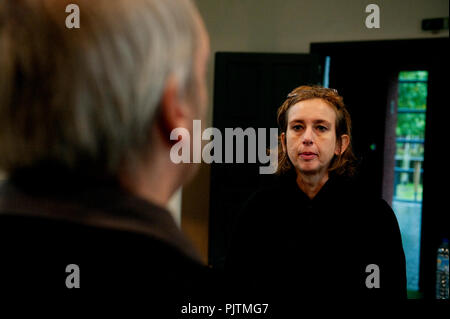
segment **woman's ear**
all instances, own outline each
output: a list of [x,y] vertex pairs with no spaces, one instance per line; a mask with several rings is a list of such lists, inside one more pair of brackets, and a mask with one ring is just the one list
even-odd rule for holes
[[350,139],[349,135],[345,134],[343,134],[340,139],[340,143],[337,143],[335,151],[335,155],[339,155],[343,154],[348,147],[350,143]]
[[282,132],[280,137],[281,139],[282,148],[284,153],[287,153],[286,148],[286,142],[285,137],[286,139],[286,134],[283,132]]

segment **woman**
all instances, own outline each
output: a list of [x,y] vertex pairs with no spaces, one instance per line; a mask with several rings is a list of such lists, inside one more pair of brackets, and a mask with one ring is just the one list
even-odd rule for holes
[[270,188],[257,191],[247,202],[239,216],[227,258],[226,268],[245,293],[249,289],[262,296],[286,294],[310,298],[386,297],[391,298],[406,298],[405,259],[398,225],[393,211],[385,201],[368,194],[359,186],[354,177],[355,169],[351,140],[351,123],[349,114],[336,90],[321,87],[301,86],[292,91],[278,110],[278,124],[281,130],[279,148],[278,183]]

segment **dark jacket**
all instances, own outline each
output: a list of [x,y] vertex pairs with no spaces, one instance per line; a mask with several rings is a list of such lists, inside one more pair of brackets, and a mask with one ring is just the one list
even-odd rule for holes
[[211,275],[209,269],[203,265],[194,249],[178,228],[167,210],[126,192],[114,181],[89,181],[80,176],[38,173],[15,175],[0,188],[0,290],[4,292],[16,291],[67,292],[66,280],[73,270],[66,271],[66,267],[71,264],[78,265],[80,273],[80,293],[89,292],[99,296],[106,292],[121,297],[139,295],[147,300],[145,304],[148,309],[167,301],[174,303],[188,299],[208,291],[206,287]]
[[[311,200],[298,187],[294,173],[279,178],[275,186],[258,191],[249,199],[239,215],[227,258],[226,269],[233,282],[234,286],[247,293],[265,296],[279,296],[288,295],[292,297],[320,300],[363,298],[406,298],[406,283],[405,260],[398,223],[390,206],[382,199],[373,198],[353,180],[336,176],[331,176],[315,197]],[[366,281],[367,277],[375,274],[374,269],[365,269],[370,264],[378,265],[380,288],[367,288]],[[369,277],[369,281],[372,285],[376,279]]]

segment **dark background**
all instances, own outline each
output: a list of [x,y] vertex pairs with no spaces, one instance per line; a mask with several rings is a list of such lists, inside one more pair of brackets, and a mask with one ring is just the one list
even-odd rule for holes
[[[448,38],[429,39],[325,43],[313,43],[309,54],[216,53],[213,126],[224,132],[224,128],[276,127],[276,111],[291,90],[299,85],[310,84],[321,84],[323,79],[325,57],[330,56],[329,86],[338,90],[349,110],[353,123],[353,144],[355,152],[361,161],[360,171],[367,190],[381,197],[390,191],[383,186],[383,180],[389,179],[390,163],[385,160],[385,153],[390,151],[387,121],[388,104],[393,95],[392,84],[400,70],[425,70],[429,72],[425,141],[425,153],[423,183],[424,187],[422,215],[420,289],[426,298],[434,298],[436,250],[444,236],[450,238],[446,194],[448,180],[447,155],[449,134],[447,130],[449,118],[448,113]],[[210,210],[209,264],[218,268],[222,268],[234,217],[246,199],[260,186],[271,181],[272,176],[258,174],[260,164],[211,164]]]

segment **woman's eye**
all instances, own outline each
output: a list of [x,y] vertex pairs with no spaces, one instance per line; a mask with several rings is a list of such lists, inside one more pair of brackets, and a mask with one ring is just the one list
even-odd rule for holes
[[300,125],[294,125],[293,128],[295,130],[299,130],[303,127]]
[[327,127],[323,126],[318,126],[318,128],[317,126],[318,130],[323,132],[327,130]]

